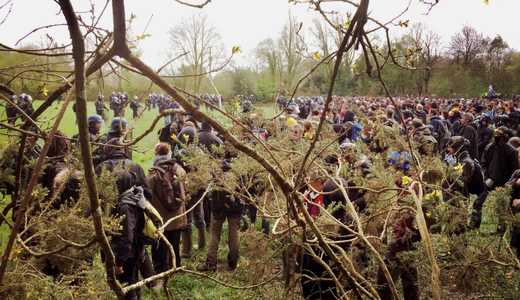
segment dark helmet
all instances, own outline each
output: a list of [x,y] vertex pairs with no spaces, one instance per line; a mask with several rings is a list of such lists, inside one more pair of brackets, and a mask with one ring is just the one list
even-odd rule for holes
[[96,114],[94,115],[92,115],[88,117],[88,124],[94,123],[95,124],[102,124],[104,122],[101,116],[100,116]]
[[111,123],[110,130],[112,132],[123,132],[128,126],[128,122],[123,118],[117,117],[113,119]]
[[449,148],[453,148],[456,153],[466,150],[469,146],[470,144],[469,140],[461,136],[452,136],[449,140],[447,147]]

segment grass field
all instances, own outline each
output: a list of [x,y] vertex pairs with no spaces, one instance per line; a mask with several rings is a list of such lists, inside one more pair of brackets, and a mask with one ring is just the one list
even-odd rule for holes
[[[133,159],[140,164],[146,169],[151,165],[151,161],[153,157],[153,147],[158,141],[158,132],[164,125],[164,121],[160,120],[156,125],[155,130],[142,139],[136,146],[133,153]],[[129,122],[133,136],[138,136],[148,128],[153,120],[158,114],[157,110],[144,111],[139,119],[132,120],[132,111],[128,108],[125,113],[125,117]],[[78,132],[74,113],[72,110],[72,103],[70,103],[65,115],[60,125],[59,129],[68,136],[71,137]],[[38,121],[43,128],[50,128],[60,108],[60,103],[55,103],[40,117]],[[227,127],[232,126],[231,121],[215,111],[206,111],[222,124]],[[274,105],[261,104],[257,108],[262,111],[265,116],[270,116],[274,114]],[[103,128],[102,132],[107,132],[110,125],[110,121],[113,117],[112,111],[106,112],[107,120]],[[6,129],[0,129],[0,145],[9,142],[7,137],[2,133],[6,133]],[[87,107],[88,111],[88,115],[95,114],[95,110],[94,103],[89,102]],[[1,119],[5,120],[5,114],[3,106],[0,113]],[[35,101],[34,106],[37,107],[40,105],[41,101]]]

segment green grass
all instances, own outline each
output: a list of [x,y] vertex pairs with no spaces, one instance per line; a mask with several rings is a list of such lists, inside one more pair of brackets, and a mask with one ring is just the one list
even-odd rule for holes
[[[155,130],[143,138],[135,147],[133,153],[133,160],[142,165],[145,170],[151,166],[151,162],[153,158],[153,147],[158,141],[158,132],[164,125],[164,121],[160,120],[155,126]],[[131,110],[127,107],[125,117],[129,122],[132,132],[132,136],[136,137],[142,134],[151,124],[151,123],[158,114],[158,110],[145,111],[140,118],[133,120]],[[78,133],[75,115],[72,109],[72,102],[69,106],[61,123],[59,129],[68,136],[71,137]],[[42,124],[42,128],[50,128],[56,117],[61,106],[61,103],[55,103],[38,119],[38,123]],[[211,116],[218,120],[222,124],[228,128],[232,125],[231,121],[216,111],[205,111]],[[264,116],[271,116],[275,114],[274,105],[261,104],[258,109],[262,112]],[[107,121],[104,125],[102,132],[107,132],[109,128],[113,115],[112,111],[106,111]],[[94,102],[89,102],[87,107],[88,115],[95,114]],[[0,135],[0,144],[5,143],[8,141],[5,135]],[[2,119],[5,119],[5,113],[2,107],[1,112]],[[35,107],[38,107],[42,101],[35,101]],[[0,134],[7,131],[4,129],[0,129]]]

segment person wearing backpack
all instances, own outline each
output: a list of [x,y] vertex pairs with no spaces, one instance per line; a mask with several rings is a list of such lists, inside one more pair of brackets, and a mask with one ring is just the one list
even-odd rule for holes
[[[117,217],[121,219],[122,230],[119,235],[114,235],[111,240],[111,246],[114,252],[116,263],[116,270],[117,278],[121,283],[130,285],[139,281],[139,271],[140,267],[145,260],[145,240],[144,236],[145,220],[145,216],[144,212],[146,200],[144,194],[144,190],[141,186],[137,186],[137,178],[135,174],[127,170],[121,170],[117,175],[116,184],[118,192],[119,200],[113,213]],[[125,295],[125,299],[140,299],[140,292],[138,289],[130,292]]]
[[[186,197],[184,180],[186,176],[185,170],[178,164],[172,158],[170,145],[166,143],[160,143],[155,146],[155,157],[153,162],[153,166],[149,171],[147,182],[152,194],[151,203],[157,210],[167,225],[164,230],[164,235],[173,247],[175,256],[175,267],[181,267],[180,244],[180,238],[187,225],[187,218],[185,214]],[[171,269],[173,261],[170,252],[169,248],[164,241],[161,241],[152,248],[152,258],[156,272],[160,273]],[[175,220],[171,221],[174,217]]]
[[472,213],[471,211],[469,227],[475,229],[479,229],[481,221],[482,208],[488,194],[488,189],[484,182],[483,170],[478,161],[472,159],[468,151],[471,143],[468,140],[461,136],[455,136],[450,138],[447,148],[448,153],[451,154],[462,167],[462,172],[461,176],[462,182],[462,186],[459,187],[464,196],[468,196],[472,194],[477,196],[473,204]]
[[[122,138],[113,138],[106,143],[103,149],[103,161],[96,166],[96,173],[98,176],[105,170],[111,172],[116,179],[116,183],[119,197],[121,199],[124,192],[134,188],[142,189],[142,193],[146,199],[151,199],[151,194],[146,183],[146,177],[144,171],[140,165],[129,159],[128,153],[123,146]],[[121,258],[119,271],[122,271],[120,281],[127,283],[137,279],[138,272],[140,271],[143,277],[146,278],[154,275],[153,267],[144,246],[146,239],[141,228],[141,222],[144,230],[144,216],[141,221],[141,213],[134,206],[130,207],[126,204],[116,208],[115,212],[121,215],[132,214],[131,219],[135,219],[129,224],[131,229],[122,228],[128,231],[133,240],[136,245],[125,248],[120,247],[128,253],[115,254],[117,259],[118,254]],[[131,242],[128,240],[116,240],[116,244],[127,243]],[[133,258],[127,265],[125,262],[127,257]],[[134,264],[137,271],[133,269]],[[128,299],[138,299],[129,297]],[[138,232],[138,236],[134,235]],[[142,243],[142,251],[140,249]],[[131,222],[126,220],[124,222]],[[137,272],[137,275],[133,273]]]

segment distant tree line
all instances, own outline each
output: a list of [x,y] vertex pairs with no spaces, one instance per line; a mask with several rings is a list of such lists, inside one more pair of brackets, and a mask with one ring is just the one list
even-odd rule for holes
[[[162,67],[160,73],[176,86],[193,94],[222,94],[226,99],[238,95],[255,95],[258,99],[271,100],[278,94],[290,95],[299,84],[298,95],[318,95],[326,93],[332,71],[332,61],[326,59],[338,49],[341,33],[323,20],[315,20],[306,26],[290,14],[279,36],[261,41],[252,53],[245,53],[247,64],[237,64],[235,60],[230,58],[215,27],[211,25],[205,15],[195,15],[169,30],[170,63]],[[520,95],[520,52],[512,49],[500,35],[488,37],[469,26],[464,26],[460,32],[451,37],[449,43],[443,45],[439,35],[420,23],[411,24],[407,21],[395,25],[408,28],[406,34],[390,40],[395,58],[384,57],[389,43],[386,37],[380,36],[371,42],[387,64],[382,74],[393,95],[418,95],[428,97],[470,97],[479,96],[486,92],[489,85],[493,85],[496,91],[507,96]],[[58,73],[67,76],[72,70],[72,63],[64,56],[58,54],[63,51],[54,41],[54,45],[28,45],[27,49],[55,47],[56,57],[40,57],[14,52],[3,52],[0,58],[0,83],[5,84],[16,90],[32,94],[37,98],[43,98],[48,90],[55,88],[62,79],[49,77],[48,73]],[[108,93],[114,90],[124,90],[131,94],[143,96],[158,89],[141,76],[125,66],[123,61],[114,61],[99,70],[97,75],[89,78],[87,92],[90,100],[100,93]],[[339,95],[384,95],[376,76],[365,66],[368,59],[358,52],[350,53],[344,60],[337,78],[335,93]],[[139,47],[139,41],[147,36],[135,38],[135,46]],[[232,56],[241,50],[234,47]],[[390,62],[394,58],[397,64]]]

